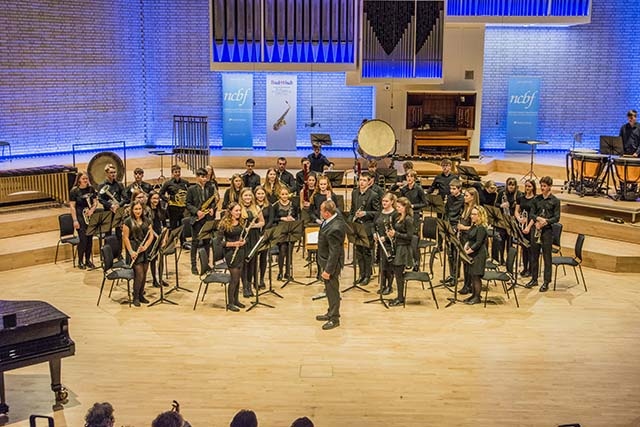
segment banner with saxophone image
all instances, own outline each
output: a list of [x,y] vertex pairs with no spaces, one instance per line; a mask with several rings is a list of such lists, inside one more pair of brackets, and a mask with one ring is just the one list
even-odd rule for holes
[[268,74],[266,83],[267,97],[267,131],[266,150],[296,150],[297,106],[297,75],[283,74]]

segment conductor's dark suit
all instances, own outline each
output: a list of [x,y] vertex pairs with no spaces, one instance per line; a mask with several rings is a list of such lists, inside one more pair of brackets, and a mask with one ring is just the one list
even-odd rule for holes
[[325,281],[325,289],[329,305],[327,315],[332,322],[339,322],[340,295],[339,286],[339,277],[344,264],[345,253],[344,252],[344,244],[346,225],[341,215],[338,214],[327,222],[323,223],[319,232],[317,257],[320,270],[330,274],[330,279]]

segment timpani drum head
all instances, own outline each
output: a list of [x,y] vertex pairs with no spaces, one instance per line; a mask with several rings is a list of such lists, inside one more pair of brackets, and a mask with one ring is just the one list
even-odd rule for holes
[[122,182],[124,178],[125,168],[122,159],[116,154],[112,152],[102,152],[95,155],[89,162],[87,167],[87,171],[91,184],[95,187],[99,186],[106,179],[106,175],[104,169],[107,164],[111,164],[115,167],[117,172],[116,179],[117,182]]
[[362,124],[358,132],[358,151],[361,156],[368,159],[381,159],[386,157],[394,152],[396,143],[396,137],[393,128],[385,121],[377,119],[373,119]]

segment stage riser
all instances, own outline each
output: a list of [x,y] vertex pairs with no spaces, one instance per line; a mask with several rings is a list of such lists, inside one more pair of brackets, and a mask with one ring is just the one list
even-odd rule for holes
[[[640,227],[632,226],[628,224],[618,224],[602,220],[602,213],[597,217],[588,217],[575,212],[577,209],[566,209],[563,206],[561,220],[564,231],[574,233],[581,233],[590,236],[628,243],[633,243],[637,244],[640,240]],[[614,215],[623,217],[623,215]]]
[[[534,163],[534,171],[538,178],[545,176],[551,176],[554,180],[554,185],[561,185],[566,179],[566,168],[557,166]],[[529,171],[529,165],[518,161],[500,160],[495,160],[495,171],[506,173],[510,173],[518,180]]]

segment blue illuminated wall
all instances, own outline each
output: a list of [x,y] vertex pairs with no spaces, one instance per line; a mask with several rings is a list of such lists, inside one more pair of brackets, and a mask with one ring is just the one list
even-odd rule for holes
[[539,125],[539,139],[550,141],[546,149],[566,149],[572,146],[574,132],[584,132],[584,147],[597,148],[600,135],[617,135],[620,127],[626,120],[626,111],[631,108],[640,109],[640,44],[634,31],[640,18],[640,3],[620,0],[594,1],[592,12],[592,25],[558,28],[518,28],[488,27],[486,31],[483,91],[481,149],[503,149],[505,145],[508,80],[510,76],[539,76],[541,80],[541,91]]

